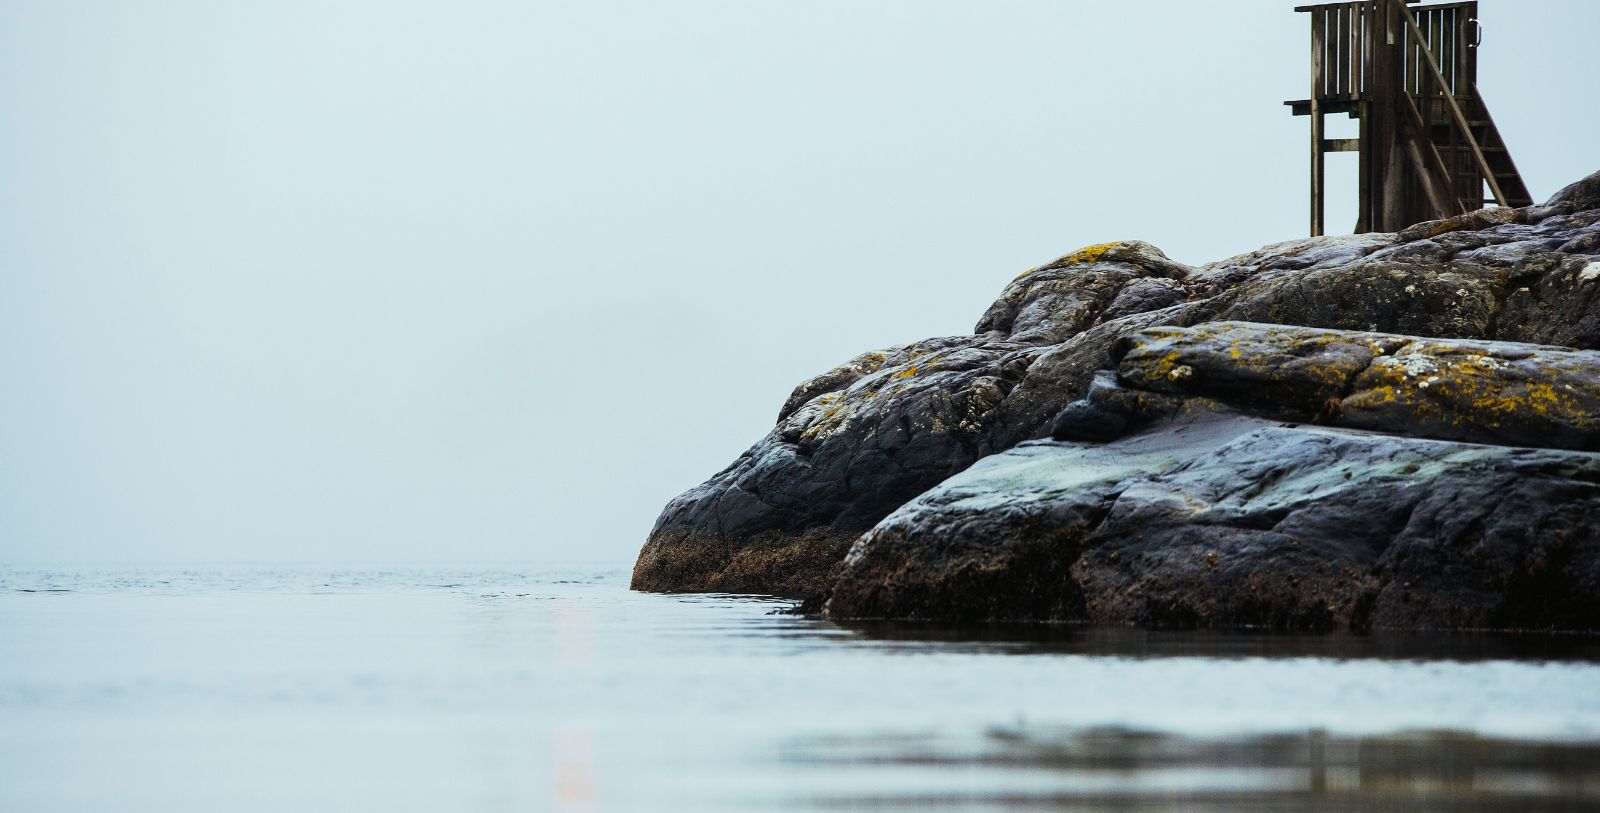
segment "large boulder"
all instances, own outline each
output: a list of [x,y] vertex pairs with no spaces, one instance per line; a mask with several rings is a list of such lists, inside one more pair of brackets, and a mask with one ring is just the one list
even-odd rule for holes
[[[1049,620],[1176,625],[1257,625],[1310,629],[1391,627],[1600,628],[1600,455],[1576,449],[1600,449],[1600,354],[1501,342],[1462,342],[1248,323],[1144,330],[1123,338],[1115,374],[1101,374],[1085,398],[1060,414],[1051,441],[1032,441],[983,460],[896,511],[855,543],[826,608],[831,616],[956,620]],[[1102,444],[1104,426],[1125,426],[1127,434]],[[1383,433],[1329,427],[1380,428]]]
[[826,606],[829,617],[961,620],[1045,620],[1178,626],[1261,626],[1298,629],[1471,628],[1592,630],[1600,628],[1600,453],[1494,447],[1304,426],[1270,425],[1237,416],[1163,418],[1136,435],[1102,446],[1035,440],[990,457],[898,510],[857,542]]
[[[800,385],[783,405],[775,428],[726,469],[667,505],[634,568],[634,588],[663,591],[738,591],[840,599],[845,557],[861,536],[897,510],[977,462],[1046,435],[1065,408],[1080,442],[1114,439],[1154,420],[1171,421],[1200,405],[1260,415],[1262,410],[1219,390],[1190,388],[1182,381],[1119,388],[1140,394],[1146,415],[1133,417],[1087,402],[1097,374],[1143,352],[1129,341],[1181,341],[1171,329],[1200,329],[1212,322],[1248,322],[1400,336],[1406,343],[1385,353],[1424,357],[1450,374],[1389,401],[1379,397],[1415,368],[1363,360],[1348,337],[1334,341],[1353,353],[1337,369],[1321,362],[1306,369],[1329,372],[1340,382],[1287,393],[1268,415],[1437,438],[1527,445],[1551,432],[1587,438],[1580,414],[1588,402],[1566,399],[1548,351],[1532,361],[1494,343],[1558,345],[1578,351],[1600,347],[1600,309],[1591,304],[1600,288],[1600,180],[1600,174],[1568,187],[1542,206],[1480,212],[1415,226],[1405,232],[1296,240],[1194,268],[1172,261],[1151,245],[1130,241],[1087,247],[1018,276],[985,312],[972,335],[940,338],[859,356]],[[1549,420],[1523,409],[1491,415],[1487,395],[1453,384],[1477,363],[1502,364],[1524,376],[1496,396],[1517,404],[1526,393],[1547,392],[1564,406]],[[1481,408],[1462,431],[1454,410],[1471,401]],[[1050,618],[1060,614],[1035,609],[977,615]],[[1429,339],[1443,339],[1460,353],[1421,352]],[[1593,448],[1568,439],[1546,445]],[[1196,374],[1194,387],[1218,379]],[[1402,412],[1414,421],[1404,426],[1394,423]]]
[[854,539],[900,505],[991,452],[1010,446],[1011,427],[1002,425],[999,407],[1050,343],[1082,331],[1110,307],[1135,308],[1138,301],[1165,301],[1146,292],[1119,299],[1129,285],[1147,280],[1173,281],[1189,271],[1146,243],[1133,241],[1089,247],[1018,276],[983,317],[975,335],[934,339],[860,356],[801,384],[784,404],[774,429],[725,470],[668,504],[640,555],[633,574],[633,588],[642,590],[759,592],[810,597],[825,592]]

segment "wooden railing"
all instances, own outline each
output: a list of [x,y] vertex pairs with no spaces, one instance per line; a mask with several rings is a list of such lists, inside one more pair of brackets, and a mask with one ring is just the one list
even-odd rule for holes
[[[1430,37],[1442,36],[1437,28],[1431,32],[1420,27],[1411,10],[1400,5],[1406,31],[1407,57],[1406,92],[1402,96],[1419,141],[1426,142],[1430,155],[1416,156],[1443,177],[1432,181],[1423,179],[1426,192],[1438,207],[1446,191],[1429,188],[1443,183],[1448,185],[1450,205],[1442,207],[1442,211],[1461,211],[1461,198],[1473,196],[1457,180],[1460,175],[1476,172],[1488,186],[1497,203],[1508,206],[1507,200],[1461,106],[1458,94],[1469,99],[1475,88],[1462,69],[1463,57],[1447,48],[1441,51],[1455,68],[1453,73],[1446,74]],[[1431,134],[1434,124],[1447,127],[1446,153],[1453,158],[1446,162]],[[1465,20],[1440,20],[1442,24],[1455,25],[1457,34],[1465,33]],[[1470,156],[1469,167],[1456,166],[1455,162],[1464,154]],[[1442,38],[1464,45],[1465,39],[1458,36]],[[1458,10],[1423,8],[1422,12]]]
[[1312,14],[1312,97],[1319,100],[1347,99],[1354,100],[1366,91],[1371,73],[1371,55],[1379,17],[1376,0],[1297,7]]
[[1312,95],[1321,100],[1355,99],[1370,89],[1373,82],[1373,50],[1379,42],[1394,44],[1397,33],[1402,43],[1402,90],[1416,94],[1429,82],[1426,55],[1432,55],[1446,86],[1456,95],[1466,95],[1475,81],[1475,61],[1469,51],[1476,46],[1479,36],[1475,2],[1409,7],[1413,24],[1393,33],[1389,27],[1393,19],[1381,7],[1392,0],[1367,0],[1296,7],[1312,15]]
[[1402,51],[1403,90],[1418,95],[1428,82],[1428,68],[1423,53],[1432,54],[1441,79],[1454,95],[1463,96],[1469,93],[1474,82],[1476,61],[1468,51],[1477,47],[1480,37],[1475,2],[1435,6],[1417,6],[1409,8],[1412,25],[1406,27]]

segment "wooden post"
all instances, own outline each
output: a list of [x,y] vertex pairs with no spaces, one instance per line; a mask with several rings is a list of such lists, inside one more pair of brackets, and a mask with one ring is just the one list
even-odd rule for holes
[[1378,0],[1368,83],[1369,107],[1364,124],[1369,135],[1370,163],[1374,171],[1372,193],[1374,197],[1371,228],[1375,231],[1393,232],[1426,218],[1425,214],[1419,217],[1416,210],[1421,191],[1409,176],[1406,153],[1400,137],[1401,127],[1399,104],[1406,83],[1405,44],[1404,28],[1395,8],[1395,0]]
[[1312,152],[1310,186],[1311,210],[1310,236],[1322,236],[1324,231],[1323,187],[1324,175],[1323,134],[1323,115],[1319,99],[1323,91],[1324,13],[1316,10],[1312,15],[1311,93],[1309,99],[1311,126],[1311,146]]
[[1359,100],[1357,114],[1359,123],[1358,182],[1358,216],[1354,233],[1365,233],[1372,230],[1372,176],[1375,169],[1372,160],[1372,134],[1370,123],[1372,109],[1370,94],[1372,79],[1373,35],[1376,23],[1374,2],[1362,2],[1353,6],[1355,21],[1354,37],[1356,60],[1352,75],[1352,87]]
[[1372,191],[1371,176],[1373,169],[1372,159],[1370,118],[1372,105],[1369,101],[1361,101],[1359,108],[1359,166],[1358,170],[1359,186],[1358,218],[1354,232],[1358,234],[1372,231]]

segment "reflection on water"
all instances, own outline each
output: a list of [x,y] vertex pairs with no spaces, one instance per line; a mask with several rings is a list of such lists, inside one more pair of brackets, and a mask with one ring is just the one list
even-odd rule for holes
[[1468,631],[1411,632],[1381,631],[1363,635],[1346,633],[1308,634],[1244,630],[1150,630],[1127,627],[1093,627],[1059,624],[950,624],[898,622],[846,622],[841,626],[871,640],[904,645],[935,644],[951,649],[1014,654],[1069,654],[1122,657],[1285,658],[1443,660],[1471,662],[1494,660],[1542,661],[1547,660],[1600,662],[1600,636],[1567,634],[1474,632]]
[[588,731],[576,728],[565,728],[557,732],[554,751],[556,760],[554,793],[557,810],[567,813],[579,813],[592,810],[595,798],[594,778],[595,764],[593,739]]
[[200,569],[0,571],[0,811],[220,810],[733,811],[866,809],[1053,810],[1425,809],[1562,810],[1600,809],[1600,639],[1578,636],[1454,634],[1298,635],[1003,625],[840,624],[788,614],[789,602],[728,595],[643,595],[626,591],[627,571]]
[[1492,810],[1519,811],[1600,809],[1600,745],[1496,739],[1454,732],[1428,732],[1359,737],[1331,735],[1327,731],[1205,739],[1111,728],[1049,733],[996,729],[971,744],[916,737],[818,738],[794,743],[784,758],[799,769],[829,775],[869,772],[896,777],[894,785],[855,793],[818,793],[795,804],[810,809],[904,809],[1144,811],[1149,810]]

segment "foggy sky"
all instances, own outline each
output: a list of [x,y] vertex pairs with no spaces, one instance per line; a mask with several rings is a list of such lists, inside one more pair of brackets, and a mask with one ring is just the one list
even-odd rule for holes
[[[1017,272],[1091,242],[1140,237],[1193,264],[1305,235],[1308,126],[1280,104],[1307,92],[1308,23],[1291,1],[1142,3],[1034,2],[310,2],[0,3],[0,562],[630,562],[664,502],[723,466],[768,429],[792,385],[867,348],[965,332]],[[1537,200],[1600,166],[1592,50],[1600,3],[1485,0],[1480,85]],[[1330,157],[1330,230],[1354,222],[1354,155]]]

